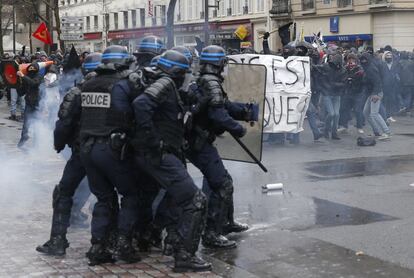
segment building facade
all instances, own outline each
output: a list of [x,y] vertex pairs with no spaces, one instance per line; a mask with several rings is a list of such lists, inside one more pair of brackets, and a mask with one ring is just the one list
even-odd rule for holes
[[313,35],[321,31],[325,42],[330,42],[340,45],[346,45],[359,47],[370,45],[377,49],[389,45],[399,50],[413,50],[414,46],[414,1],[398,0],[272,0],[271,16],[275,25],[280,27],[290,21],[295,21],[297,28],[303,28],[306,40],[313,40]]
[[[130,51],[134,51],[139,40],[146,35],[155,35],[166,38],[165,26],[169,0],[140,0],[136,1],[124,0],[60,0],[60,14],[62,18],[72,16],[83,18],[82,31],[84,35],[82,40],[66,41],[66,44],[74,44],[79,50],[100,51],[108,44],[119,44],[127,46]],[[227,48],[239,50],[244,47],[253,47],[259,52],[262,48],[259,35],[271,29],[267,27],[271,24],[269,13],[271,6],[271,0],[209,0],[209,38],[212,43],[220,44]],[[174,29],[175,45],[195,46],[195,36],[199,36],[203,41],[204,33],[203,25],[204,21],[204,0],[177,0]],[[248,32],[247,36],[241,39],[234,35],[235,30],[242,25]]]

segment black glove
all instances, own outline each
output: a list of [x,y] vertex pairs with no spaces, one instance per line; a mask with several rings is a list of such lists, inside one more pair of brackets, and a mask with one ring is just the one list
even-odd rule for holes
[[247,132],[247,129],[246,128],[242,126],[240,131],[236,132],[233,132],[232,135],[236,137],[241,138],[245,136]]
[[263,39],[266,40],[269,38],[270,34],[269,32],[265,32],[263,36]]
[[60,144],[55,141],[54,144],[54,149],[58,152],[56,153],[60,153],[65,147],[65,144]]

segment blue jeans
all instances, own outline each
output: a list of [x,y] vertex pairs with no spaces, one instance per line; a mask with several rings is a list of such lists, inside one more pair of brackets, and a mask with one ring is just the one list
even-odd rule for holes
[[332,134],[336,134],[338,126],[339,120],[339,116],[341,97],[339,96],[323,96],[322,100],[327,114],[326,116],[325,123],[325,134],[328,134],[330,131]]
[[311,102],[310,101],[309,107],[306,113],[306,114],[310,128],[311,128],[314,138],[315,138],[319,137],[320,133],[317,120],[318,120],[317,114],[317,110],[313,103]]
[[380,135],[384,133],[389,134],[390,134],[390,130],[385,122],[383,117],[379,113],[381,105],[381,99],[376,102],[371,101],[371,97],[368,97],[364,107],[364,114],[367,120],[371,126],[373,130],[373,131],[376,135]]
[[10,110],[11,115],[16,115],[17,109],[17,105],[20,104],[20,113],[23,114],[25,109],[25,100],[23,96],[19,96],[16,89],[14,88],[10,88],[11,103]]

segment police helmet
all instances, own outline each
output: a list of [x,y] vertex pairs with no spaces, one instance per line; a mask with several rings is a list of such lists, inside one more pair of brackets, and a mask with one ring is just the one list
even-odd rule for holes
[[222,47],[214,45],[211,45],[204,48],[203,49],[200,56],[200,65],[207,64],[213,65],[219,67],[224,67],[227,63],[227,58],[225,52],[225,51]]
[[191,51],[187,48],[183,46],[176,46],[171,49],[179,52],[185,56],[188,60],[190,65],[192,64],[193,58]]
[[158,62],[161,56],[162,55],[158,55],[152,58],[150,63],[150,67],[156,67],[158,66]]
[[84,75],[88,74],[88,73],[93,71],[98,67],[101,62],[102,58],[102,54],[100,53],[92,53],[88,55],[87,55],[83,62],[81,70]]
[[189,69],[190,68],[188,59],[182,54],[180,52],[173,50],[168,50],[162,54],[158,62],[158,68],[164,72],[170,75],[174,78],[184,76],[185,74]]
[[130,55],[125,48],[125,47],[118,45],[113,45],[108,47],[104,50],[104,51],[102,55],[102,62],[104,65],[113,64],[115,67],[117,69],[121,67],[128,67],[133,61],[132,57]]
[[160,38],[156,36],[145,36],[140,42],[138,46],[137,52],[133,54],[135,55],[144,54],[151,54],[155,56],[157,55],[161,55],[166,49],[166,48],[164,44]]

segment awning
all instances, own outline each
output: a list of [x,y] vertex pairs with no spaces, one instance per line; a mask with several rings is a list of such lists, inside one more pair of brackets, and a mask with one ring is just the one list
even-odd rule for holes
[[[358,40],[366,41],[370,41],[373,39],[373,35],[371,34],[351,34],[349,35],[337,35],[323,36],[323,41],[326,42],[335,41],[354,42]],[[311,42],[313,41],[314,37],[312,36],[306,36],[305,39],[306,41]]]

